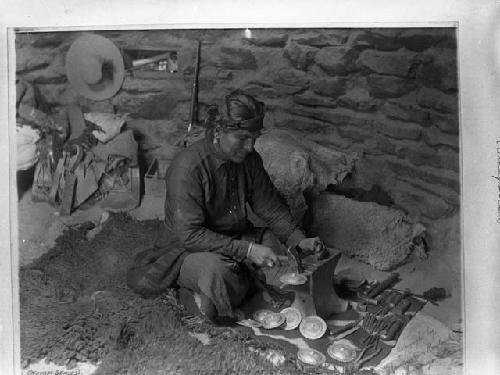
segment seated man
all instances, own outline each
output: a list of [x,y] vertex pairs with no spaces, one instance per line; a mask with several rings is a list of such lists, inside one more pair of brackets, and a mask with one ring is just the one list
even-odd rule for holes
[[[264,104],[237,90],[226,97],[227,117],[216,116],[207,122],[206,137],[177,154],[167,172],[166,181],[165,222],[168,234],[180,245],[161,261],[162,267],[172,274],[169,280],[180,286],[181,302],[190,310],[194,309],[209,318],[220,316],[233,317],[234,308],[242,303],[255,277],[255,267],[272,267],[277,264],[282,242],[289,246],[299,246],[303,251],[313,253],[321,248],[320,238],[307,238],[298,226],[293,222],[287,205],[275,188],[263,166],[262,158],[253,148],[263,126]],[[265,222],[268,228],[255,228],[248,218],[247,205]]]

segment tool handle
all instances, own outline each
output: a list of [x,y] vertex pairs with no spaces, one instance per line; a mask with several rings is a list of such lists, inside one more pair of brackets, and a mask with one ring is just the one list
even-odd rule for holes
[[368,293],[368,298],[373,298],[392,285],[399,279],[399,273],[392,273],[389,277],[381,282],[373,289]]
[[396,314],[402,315],[407,311],[411,304],[411,303],[412,302],[407,299],[403,299],[397,304],[393,311]]
[[380,338],[384,341],[391,341],[395,339],[399,333],[402,328],[403,324],[401,321],[395,319],[389,327],[385,332],[380,334]]

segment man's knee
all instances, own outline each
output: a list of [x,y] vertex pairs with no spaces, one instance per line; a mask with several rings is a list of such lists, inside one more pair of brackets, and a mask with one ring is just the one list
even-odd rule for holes
[[222,276],[226,275],[227,273],[234,272],[238,266],[236,262],[231,259],[218,254],[206,252],[189,254],[185,259],[181,268],[181,273],[188,274],[207,275],[214,274]]

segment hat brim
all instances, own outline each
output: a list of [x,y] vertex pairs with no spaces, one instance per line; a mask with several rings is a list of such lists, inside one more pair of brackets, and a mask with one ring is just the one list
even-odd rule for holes
[[[108,99],[117,93],[123,82],[125,70],[122,56],[119,50],[113,42],[106,38],[96,34],[85,34],[73,42],[66,56],[66,71],[69,82],[79,94],[87,98],[98,101]],[[106,63],[112,71],[112,74],[95,84],[90,84],[85,81],[81,62],[85,59],[96,59],[103,64]]]

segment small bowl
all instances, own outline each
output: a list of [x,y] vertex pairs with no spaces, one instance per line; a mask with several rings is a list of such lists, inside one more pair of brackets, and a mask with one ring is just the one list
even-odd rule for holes
[[317,339],[321,337],[325,334],[327,327],[326,323],[323,319],[318,316],[309,316],[304,318],[300,324],[299,329],[301,333],[305,338],[312,339]]
[[270,314],[273,314],[274,312],[270,310],[263,309],[256,311],[253,315],[253,319],[261,324],[264,318],[264,317]]
[[286,320],[285,316],[279,313],[271,313],[269,314],[264,316],[261,323],[262,323],[262,327],[265,329],[271,329],[276,328],[282,325]]
[[299,310],[293,307],[288,307],[284,309],[280,312],[280,313],[285,316],[286,320],[286,324],[284,327],[285,330],[292,330],[298,327],[302,319],[302,316]]
[[333,343],[328,347],[327,352],[330,357],[340,362],[345,362],[343,363],[352,362],[356,358],[357,354],[355,349],[351,346],[347,345],[344,343],[336,342],[338,343]]
[[288,273],[281,275],[279,279],[283,284],[292,285],[301,285],[306,283],[307,282],[307,278],[308,277],[303,274],[297,273]]
[[300,361],[306,364],[314,366],[321,366],[324,362],[325,364],[326,359],[325,355],[318,351],[314,349],[308,348],[304,348],[299,350],[297,356]]

